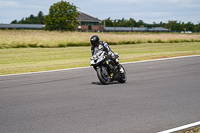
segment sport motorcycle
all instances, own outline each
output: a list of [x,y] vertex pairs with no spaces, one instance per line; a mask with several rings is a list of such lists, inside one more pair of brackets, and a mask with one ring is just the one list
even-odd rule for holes
[[[114,81],[118,81],[120,83],[125,83],[127,79],[126,71],[125,71],[124,67],[120,64],[116,65],[114,61],[111,59],[113,55],[111,54],[107,54],[107,52],[100,50],[96,50],[94,54],[90,59],[91,59],[91,66],[93,66],[97,73],[97,76],[99,80],[102,84],[107,85],[111,82]],[[118,61],[118,57],[119,57],[117,53],[114,53],[114,55]]]

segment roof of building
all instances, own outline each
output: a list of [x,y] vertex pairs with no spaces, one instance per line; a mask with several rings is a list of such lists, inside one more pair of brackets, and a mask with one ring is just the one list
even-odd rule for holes
[[87,21],[93,22],[97,22],[102,21],[98,19],[86,14],[82,12],[78,12],[80,13],[79,17],[77,17],[77,20],[79,20],[83,22],[89,22]]
[[21,28],[28,29],[41,29],[41,28],[46,26],[42,24],[0,24],[0,28],[6,28],[4,29],[9,28],[18,28],[23,29]]
[[170,30],[162,27],[154,27],[152,28],[148,28],[149,31],[168,31]]
[[104,29],[107,31],[168,31],[170,30],[165,28],[159,27],[155,27],[151,28],[145,27],[105,27]]

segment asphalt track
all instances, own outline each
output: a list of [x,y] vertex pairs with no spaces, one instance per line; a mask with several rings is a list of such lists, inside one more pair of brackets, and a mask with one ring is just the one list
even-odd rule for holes
[[0,133],[154,133],[177,127],[195,122],[200,121],[200,55],[193,57],[177,58],[171,59],[132,63],[124,64],[128,75],[128,80],[126,84],[121,84],[114,82],[109,85],[102,85],[98,80],[95,72],[92,67],[48,72],[25,74],[4,76],[0,76]]

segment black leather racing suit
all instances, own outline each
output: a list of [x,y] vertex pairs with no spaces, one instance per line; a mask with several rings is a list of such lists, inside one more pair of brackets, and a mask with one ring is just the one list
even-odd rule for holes
[[102,47],[103,51],[106,51],[108,55],[110,53],[112,55],[111,58],[117,66],[119,63],[117,58],[118,58],[118,53],[117,55],[117,56],[116,56],[112,50],[108,45],[107,43],[103,41],[99,41],[99,45],[95,47],[92,45],[91,49],[92,57],[94,55],[95,51],[95,49],[101,49]]
[[[96,48],[99,47],[103,46],[103,50],[107,52],[107,54],[110,52],[112,52],[111,48],[109,47],[107,43],[103,41],[99,41],[99,45],[97,46],[96,47]],[[91,52],[93,57],[95,50],[95,46],[92,45],[91,48]]]

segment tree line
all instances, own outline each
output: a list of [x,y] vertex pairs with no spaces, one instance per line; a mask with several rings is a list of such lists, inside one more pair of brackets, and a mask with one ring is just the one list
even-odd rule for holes
[[125,18],[112,20],[111,21],[110,17],[106,19],[101,21],[100,23],[101,25],[105,25],[107,27],[161,27],[169,29],[172,31],[177,32],[185,31],[200,32],[200,22],[197,24],[193,24],[195,23],[189,22],[185,23],[180,21],[179,22],[176,20],[169,20],[168,23],[162,23],[164,22],[157,23],[153,22],[153,24],[150,24],[146,23],[142,20],[137,21],[132,18],[128,19],[130,20],[124,19]]
[[35,17],[32,13],[29,17],[23,18],[21,20],[17,21],[16,19],[11,22],[11,24],[44,24],[44,21],[45,17],[42,11],[39,11],[38,15],[36,16]]

